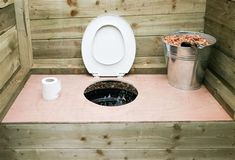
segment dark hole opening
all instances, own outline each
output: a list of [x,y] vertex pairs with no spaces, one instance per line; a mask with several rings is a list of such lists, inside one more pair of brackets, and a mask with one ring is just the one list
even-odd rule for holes
[[102,82],[98,82],[88,87],[87,88],[84,93],[84,96],[90,101],[99,105],[106,106],[119,106],[132,102],[137,97],[138,93],[136,89],[136,88],[131,85],[130,84],[118,81],[100,81]]
[[192,47],[192,44],[188,42],[182,42],[181,45],[181,47]]

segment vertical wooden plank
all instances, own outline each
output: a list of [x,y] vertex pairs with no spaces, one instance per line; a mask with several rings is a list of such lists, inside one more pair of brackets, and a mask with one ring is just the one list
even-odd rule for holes
[[28,0],[16,0],[15,3],[15,10],[17,27],[19,43],[20,52],[20,56],[21,66],[24,68],[28,68],[28,70],[31,68],[32,64],[32,58],[33,60],[32,52],[31,35],[30,31],[29,14],[28,4]]

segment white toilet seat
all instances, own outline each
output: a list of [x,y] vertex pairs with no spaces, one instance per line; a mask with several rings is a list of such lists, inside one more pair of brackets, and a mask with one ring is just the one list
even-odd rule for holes
[[84,33],[82,41],[82,55],[83,61],[89,73],[93,74],[95,76],[122,76],[127,73],[128,73],[132,66],[135,58],[136,50],[136,44],[134,35],[132,30],[129,24],[125,20],[118,16],[109,15],[107,16],[102,16],[98,17],[91,22],[87,27]]

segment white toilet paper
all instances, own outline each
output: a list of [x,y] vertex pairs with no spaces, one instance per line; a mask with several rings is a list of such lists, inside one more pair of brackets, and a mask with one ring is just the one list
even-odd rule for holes
[[45,100],[56,100],[54,99],[58,98],[59,94],[61,90],[61,83],[57,78],[53,77],[45,77],[47,78],[43,78],[41,82],[42,84],[42,95]]

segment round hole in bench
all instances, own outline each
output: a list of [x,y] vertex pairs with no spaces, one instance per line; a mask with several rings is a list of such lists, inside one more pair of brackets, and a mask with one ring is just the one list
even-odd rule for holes
[[109,107],[115,106],[119,106],[130,103],[130,102],[134,101],[138,94],[138,92],[136,88],[132,85],[124,82],[118,81],[109,80],[107,81],[103,81],[97,82],[87,87],[84,92],[84,96],[90,101],[99,105],[104,106],[111,106]]

